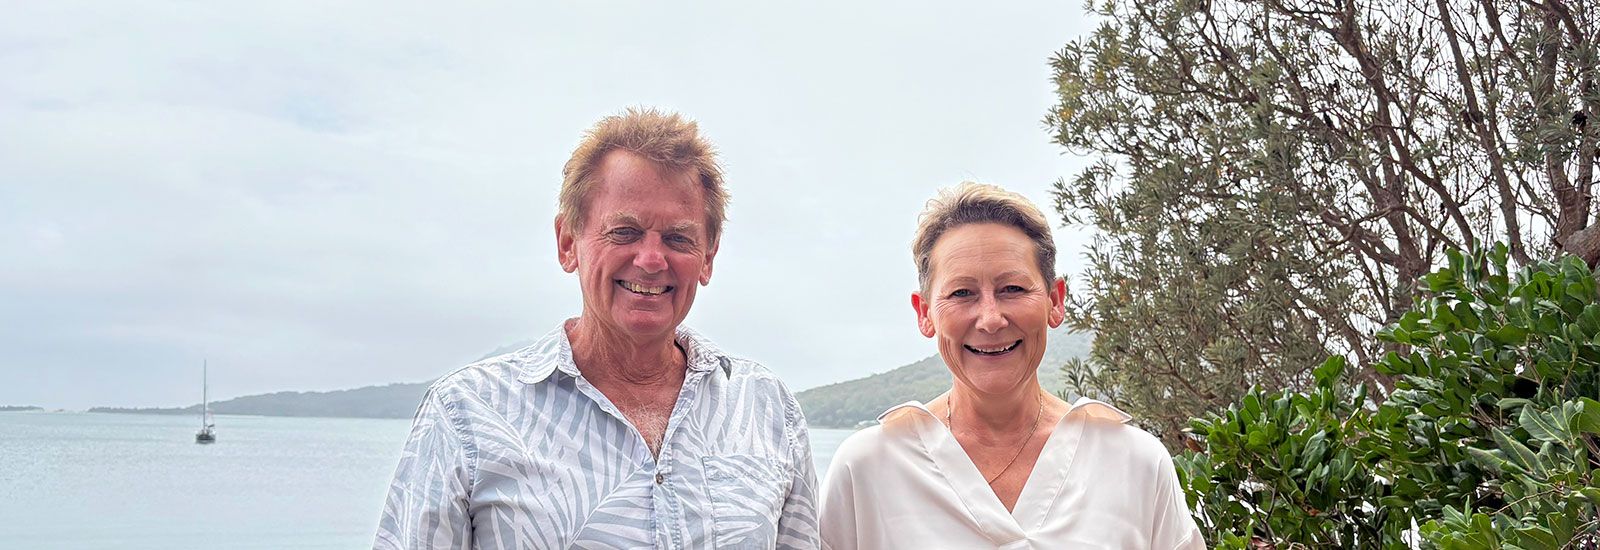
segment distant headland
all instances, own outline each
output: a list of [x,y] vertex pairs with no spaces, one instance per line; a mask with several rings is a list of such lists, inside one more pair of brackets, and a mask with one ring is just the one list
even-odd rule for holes
[[[851,428],[872,420],[889,407],[911,400],[928,401],[941,393],[950,386],[950,373],[938,356],[934,355],[908,365],[856,379],[806,390],[796,395],[812,427],[824,428]],[[325,392],[276,392],[211,402],[210,409],[214,414],[308,417],[411,418],[431,382],[401,383]],[[1039,369],[1041,383],[1049,391],[1062,390],[1060,366],[1070,359],[1087,356],[1092,340],[1090,334],[1072,331],[1065,326],[1051,332],[1049,345]],[[94,413],[200,415],[200,404],[185,407],[150,408],[96,407],[88,410]],[[529,342],[503,347],[485,357],[493,357],[525,347]],[[4,410],[36,410],[32,408],[0,408]],[[864,368],[865,373],[878,369]]]

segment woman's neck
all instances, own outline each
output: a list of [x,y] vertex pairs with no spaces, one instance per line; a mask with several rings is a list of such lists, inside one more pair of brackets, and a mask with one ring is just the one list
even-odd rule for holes
[[1027,429],[1035,420],[1043,401],[1042,389],[1034,379],[1019,385],[1016,390],[1001,394],[980,394],[957,382],[946,396],[946,407],[952,418],[959,418],[964,425],[979,427],[991,433],[1010,433]]

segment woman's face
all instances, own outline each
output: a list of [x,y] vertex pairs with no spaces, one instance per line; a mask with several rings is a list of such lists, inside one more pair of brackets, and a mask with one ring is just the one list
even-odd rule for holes
[[1034,244],[1021,230],[1005,224],[981,223],[958,226],[948,231],[935,242],[930,255],[930,278],[928,291],[912,294],[921,333],[937,340],[939,352],[958,383],[982,394],[1006,394],[1034,380],[1044,353],[1049,329],[1060,325],[1064,318],[1064,281],[1046,281],[1038,267]]

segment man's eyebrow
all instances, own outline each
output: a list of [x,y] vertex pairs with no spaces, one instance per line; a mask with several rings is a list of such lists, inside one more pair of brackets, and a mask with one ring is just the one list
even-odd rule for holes
[[690,233],[699,228],[701,224],[694,222],[683,222],[671,225],[667,230],[680,233]]
[[607,220],[608,224],[636,225],[634,226],[641,225],[638,219],[633,215],[626,213],[614,213]]

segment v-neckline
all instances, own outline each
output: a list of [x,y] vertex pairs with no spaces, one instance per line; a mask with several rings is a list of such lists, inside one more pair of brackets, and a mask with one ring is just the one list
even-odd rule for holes
[[934,463],[966,507],[982,532],[996,545],[1004,545],[1026,538],[1029,532],[1039,528],[1062,492],[1083,428],[1083,421],[1074,418],[1077,407],[1071,407],[1051,431],[1011,510],[1007,510],[951,431],[924,407],[928,415],[920,435]]

